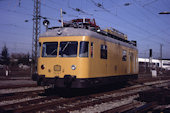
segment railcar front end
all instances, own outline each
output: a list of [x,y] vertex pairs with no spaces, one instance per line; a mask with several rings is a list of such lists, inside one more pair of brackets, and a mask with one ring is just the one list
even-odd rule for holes
[[57,37],[39,38],[40,46],[40,56],[38,59],[38,72],[37,81],[38,85],[48,85],[52,84],[56,87],[66,87],[83,88],[88,86],[89,85],[86,80],[87,77],[88,79],[89,62],[89,58],[90,50],[89,52],[90,47],[89,46],[90,44],[89,37],[81,36],[74,36],[70,37]]

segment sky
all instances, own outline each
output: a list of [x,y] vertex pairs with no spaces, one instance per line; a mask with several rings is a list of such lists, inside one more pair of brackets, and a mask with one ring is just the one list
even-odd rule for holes
[[[139,57],[149,57],[149,49],[153,49],[153,58],[160,58],[160,45],[162,44],[163,58],[170,58],[170,14],[165,14],[161,15],[158,13],[165,11],[170,11],[170,0],[41,0],[41,16],[46,17],[50,22],[49,27],[60,26],[62,25],[57,21],[61,18],[60,15],[60,9],[67,13],[62,15],[65,22],[77,18],[88,18],[95,19],[97,24],[103,29],[112,27],[122,32],[128,36],[128,40],[136,40],[139,53]],[[31,53],[32,47],[33,17],[33,12],[34,0],[0,0],[0,52],[5,44],[8,49],[10,54],[13,53]],[[45,32],[45,26],[43,26],[43,19],[41,19],[41,33]],[[80,11],[75,11],[76,8],[80,9]],[[26,19],[29,22],[25,22]]]

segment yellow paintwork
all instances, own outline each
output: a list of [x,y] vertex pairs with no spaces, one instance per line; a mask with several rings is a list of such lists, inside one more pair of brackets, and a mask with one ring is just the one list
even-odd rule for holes
[[[40,41],[41,45],[45,42],[58,42],[58,47],[57,56],[59,53],[59,45],[60,41],[78,41],[78,50],[77,57],[58,57],[60,56],[54,57],[41,57],[41,53],[40,51],[40,56],[38,59],[38,74],[41,75],[45,75],[45,77],[54,78],[52,77],[58,76],[59,78],[63,78],[65,74],[66,75],[70,75],[75,76],[78,78],[89,78],[102,77],[113,76],[124,75],[137,74],[138,72],[138,62],[137,60],[138,56],[137,50],[132,49],[118,44],[116,44],[95,38],[86,36],[68,36],[66,37],[45,37],[39,38],[39,43]],[[79,57],[79,45],[80,41],[89,41],[89,57],[85,58]],[[101,59],[100,56],[100,50],[101,44],[106,44],[107,46],[107,60],[105,59]],[[127,61],[122,61],[122,53],[123,49],[127,51]],[[90,44],[92,41],[93,43],[93,58],[90,57]],[[61,71],[54,71],[54,65],[61,65]],[[76,70],[72,70],[71,67],[72,65],[76,65]],[[44,70],[41,69],[41,65],[42,65],[46,66]],[[41,50],[42,52],[42,48],[41,46]],[[132,57],[129,56],[131,55]]]

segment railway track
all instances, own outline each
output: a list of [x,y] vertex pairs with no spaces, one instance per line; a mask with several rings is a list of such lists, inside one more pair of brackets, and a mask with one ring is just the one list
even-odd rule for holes
[[[23,112],[57,112],[61,113],[68,112],[90,112],[87,110],[93,110],[93,112],[97,112],[99,111],[94,111],[94,108],[98,108],[95,110],[100,110],[100,112],[115,112],[121,110],[121,111],[134,110],[138,111],[142,108],[149,109],[156,105],[155,102],[150,104],[141,102],[137,100],[136,100],[139,96],[139,92],[150,90],[156,87],[164,87],[168,85],[170,81],[170,80],[160,80],[162,81],[147,82],[142,84],[129,87],[113,91],[105,92],[83,96],[78,96],[70,98],[66,98],[60,97],[56,95],[52,96],[38,96],[29,100],[21,101],[23,102],[18,102],[11,104],[4,105],[0,106],[1,110],[0,112],[14,112],[18,113]],[[106,106],[104,110],[103,106]]]
[[0,94],[0,98],[1,102],[4,101],[8,101],[20,99],[34,97],[39,95],[39,94],[44,92],[45,91],[41,89],[39,90],[31,91],[17,92],[10,93],[4,94]]
[[45,89],[43,87],[39,87],[35,86],[37,87],[26,87],[14,88],[4,89],[0,89],[0,98],[5,96],[6,97],[15,95],[19,94],[23,94],[26,93],[24,94],[34,91],[42,91]]
[[[53,108],[46,110],[46,112],[53,110],[59,113],[63,113],[72,111],[77,112],[76,110],[82,109],[82,111],[80,110],[79,112],[99,112],[100,108],[101,108],[101,112],[102,112],[104,104],[107,106],[106,109],[115,109],[117,107],[118,107],[115,103],[117,102],[120,106],[119,106],[119,110],[121,107],[121,109],[125,108],[125,104],[127,106],[128,104],[128,107],[131,102],[132,104],[132,105],[130,105],[131,108],[133,104],[139,105],[140,103],[140,106],[133,106],[133,108],[135,107],[140,108],[138,107],[146,106],[147,103],[142,103],[138,101],[136,103],[135,99],[139,97],[139,92],[148,90],[153,88],[153,86],[159,87],[158,84],[160,84],[160,83],[150,83],[149,85],[139,86],[137,87],[125,88],[121,90],[113,91],[106,93],[102,94],[92,95],[84,100],[73,102],[58,106],[54,106]],[[165,83],[161,83],[161,85],[159,86],[161,87],[166,86],[166,83],[170,81],[165,81]],[[91,110],[89,106],[93,106]],[[126,107],[126,110],[129,110],[129,108]],[[96,108],[96,111],[93,109]],[[109,108],[109,107],[113,107],[113,108]],[[42,110],[41,112],[43,112]]]
[[0,86],[0,90],[3,89],[8,89],[19,88],[20,88],[24,87],[22,88],[27,87],[37,87],[37,85],[35,84],[25,84],[23,85],[17,85],[5,86]]
[[150,109],[154,108],[157,104],[156,102],[152,102],[147,104],[148,103],[141,105],[141,103],[139,102],[135,102],[137,103],[131,102],[133,103],[129,103],[115,108],[111,109],[101,112],[102,113],[120,113],[124,112],[133,113],[141,113],[145,112]]
[[150,76],[151,77],[140,77],[136,80],[132,81],[129,81],[129,84],[132,85],[142,84],[147,82],[151,82],[163,80],[167,80],[170,79],[170,77],[166,76],[156,77],[154,78]]
[[19,87],[11,88],[11,86],[8,88],[5,87],[4,89],[0,89],[0,106],[11,104],[17,102],[21,102],[27,100],[34,99],[32,98],[37,98],[40,94],[44,93],[44,88],[42,87],[32,86],[34,87],[27,87],[30,85],[19,85],[22,87]]
[[0,106],[0,112],[8,113],[9,112],[16,112],[14,113],[26,112],[30,111],[30,112],[37,109],[41,109],[43,106],[44,105],[48,105],[54,101],[56,102],[57,101],[61,101],[62,98],[60,98],[56,96],[50,96],[48,97],[39,97],[35,98],[20,102],[18,102],[11,104]]

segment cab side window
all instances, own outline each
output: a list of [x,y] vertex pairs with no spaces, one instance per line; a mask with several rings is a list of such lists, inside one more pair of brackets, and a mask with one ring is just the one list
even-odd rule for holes
[[83,41],[80,42],[80,47],[79,56],[82,57],[88,57],[89,55],[89,42]]
[[40,57],[41,51],[41,43],[39,41],[38,52],[38,57]]
[[91,42],[91,48],[90,55],[91,53],[91,58],[93,58],[93,53],[94,55],[93,51],[94,47],[93,46],[93,42]]
[[126,61],[127,59],[127,52],[128,51],[124,50],[122,52],[122,61]]
[[101,45],[100,51],[101,55],[101,59],[107,59],[107,45]]

